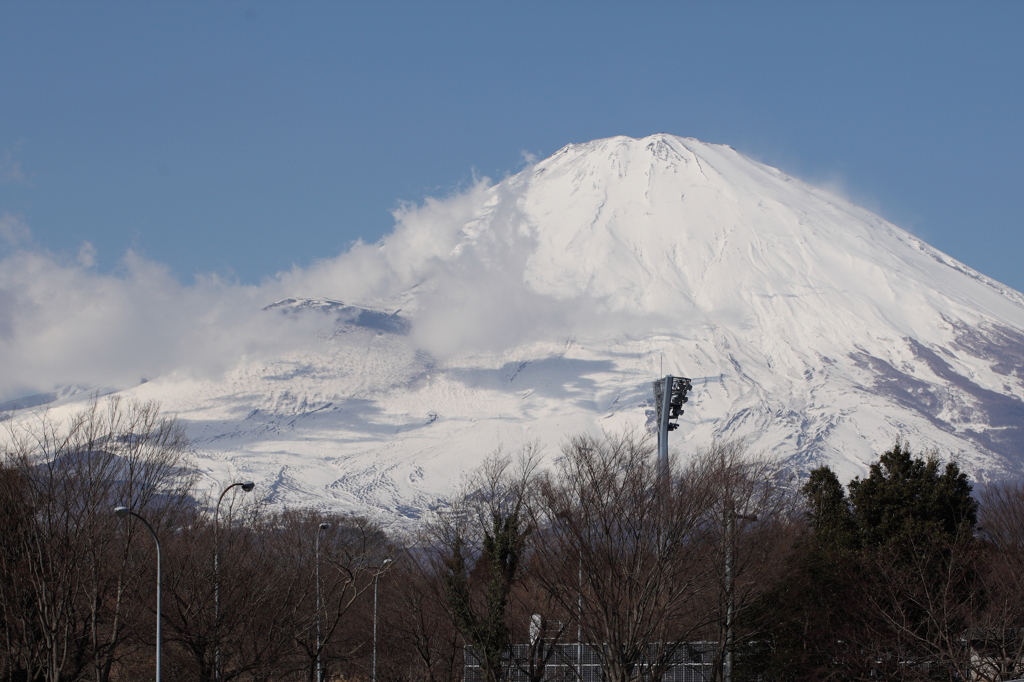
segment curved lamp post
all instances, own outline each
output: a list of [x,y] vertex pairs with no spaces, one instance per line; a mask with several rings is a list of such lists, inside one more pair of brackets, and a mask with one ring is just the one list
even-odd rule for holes
[[392,559],[388,558],[382,561],[375,574],[374,579],[374,599],[373,622],[373,646],[372,661],[371,682],[376,682],[377,634],[377,617],[378,591],[377,587],[380,574],[389,564],[393,563]]
[[322,674],[321,655],[321,609],[320,580],[319,569],[320,565],[319,552],[321,533],[330,527],[330,523],[321,522],[318,527],[315,544],[315,570],[316,592],[316,623],[317,637],[316,644],[317,648],[316,663],[316,682],[323,682]]
[[215,615],[216,650],[215,655],[215,679],[219,681],[221,672],[220,657],[219,616],[219,587],[220,583],[219,576],[219,508],[225,494],[233,488],[240,487],[245,493],[253,490],[255,484],[251,481],[233,483],[225,488],[220,495],[215,509],[214,522],[214,533],[215,537],[214,558]]
[[124,506],[118,506],[114,508],[115,515],[120,519],[124,519],[130,515],[135,517],[142,521],[148,529],[152,535],[156,545],[157,557],[157,579],[156,602],[156,647],[155,678],[156,682],[160,682],[161,678],[161,559],[160,544],[156,532],[146,519]]

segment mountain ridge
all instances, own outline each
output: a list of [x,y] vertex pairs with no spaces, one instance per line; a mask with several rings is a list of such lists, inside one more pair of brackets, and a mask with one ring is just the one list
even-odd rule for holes
[[[978,479],[1020,475],[1024,461],[1024,297],[860,207],[718,145],[661,134],[638,139],[617,137],[568,146],[496,184],[480,184],[460,195],[396,213],[396,230],[377,245],[360,245],[330,264],[327,277],[281,280],[291,290],[252,315],[285,311],[276,324],[291,325],[310,315],[334,315],[314,344],[272,357],[245,357],[221,378],[201,379],[171,373],[125,391],[137,397],[158,399],[185,422],[211,486],[240,474],[266,485],[272,505],[312,504],[402,520],[431,510],[465,471],[494,449],[541,441],[552,459],[562,438],[580,431],[644,428],[652,411],[650,382],[663,372],[692,377],[694,392],[671,446],[684,457],[716,439],[738,438],[800,470],[828,461],[847,479],[860,473],[896,436],[956,458]],[[346,269],[360,275],[347,281],[333,273]]]

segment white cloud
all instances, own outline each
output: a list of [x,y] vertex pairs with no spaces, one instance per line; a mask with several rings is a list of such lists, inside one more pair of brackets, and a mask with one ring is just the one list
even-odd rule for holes
[[[395,210],[395,230],[377,244],[358,243],[339,256],[275,275],[257,286],[242,286],[211,275],[197,278],[191,285],[178,282],[164,266],[128,252],[115,274],[95,270],[95,248],[83,242],[74,261],[24,247],[0,260],[0,354],[7,369],[0,378],[0,399],[68,383],[117,387],[176,371],[208,377],[230,369],[244,356],[268,356],[318,343],[318,334],[327,331],[325,316],[286,317],[262,312],[263,306],[286,297],[334,298],[353,303],[401,306],[411,320],[413,342],[440,359],[464,351],[497,351],[535,338],[558,339],[580,324],[613,324],[608,315],[599,314],[601,301],[561,300],[535,292],[526,278],[527,262],[537,245],[533,227],[520,209],[525,173],[497,186],[483,178],[460,193]],[[19,220],[4,216],[5,234],[28,238]]]
[[80,246],[77,257],[77,260],[80,265],[85,268],[91,268],[95,266],[96,262],[96,249],[90,242],[86,241]]
[[245,355],[276,352],[315,342],[323,321],[312,318],[283,321],[282,317],[261,313],[266,302],[260,289],[229,284],[209,276],[187,286],[176,281],[162,265],[145,260],[130,252],[123,258],[121,275],[98,273],[84,264],[63,262],[51,254],[22,250],[0,260],[0,354],[6,370],[0,378],[0,396],[10,397],[63,384],[82,384],[96,387],[133,385],[140,379],[176,371],[194,375],[214,375],[229,368]]
[[20,161],[16,160],[11,151],[6,151],[0,159],[0,182],[11,183],[24,183],[28,180],[22,170]]
[[21,218],[6,212],[0,218],[0,239],[9,246],[18,246],[30,241],[32,237],[31,231]]

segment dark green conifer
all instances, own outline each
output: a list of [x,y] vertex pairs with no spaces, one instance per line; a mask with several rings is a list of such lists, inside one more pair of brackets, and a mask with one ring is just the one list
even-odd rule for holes
[[949,462],[943,468],[937,456],[915,457],[906,443],[898,439],[892,448],[881,456],[878,462],[871,466],[869,476],[864,479],[856,478],[849,484],[850,498],[858,534],[864,547],[878,547],[900,537],[926,535],[937,532],[952,538],[964,526],[972,530],[977,522],[977,503],[971,495],[971,483],[955,462]]
[[857,545],[856,530],[848,499],[834,471],[826,465],[812,471],[807,482],[802,489],[807,507],[807,516],[812,529],[815,542],[820,546],[830,550],[853,549]]

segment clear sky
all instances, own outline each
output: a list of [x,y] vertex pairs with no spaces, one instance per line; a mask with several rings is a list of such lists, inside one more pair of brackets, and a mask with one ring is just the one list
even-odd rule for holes
[[725,144],[814,184],[828,185],[987,275],[1024,291],[1024,2],[290,2],[7,2],[0,3],[0,257],[26,248],[117,275],[127,249],[166,266],[182,284],[210,271],[249,284],[291,267],[335,256],[358,238],[373,243],[393,227],[392,208],[466,187],[476,174],[497,179],[522,167],[524,154],[546,157],[565,144],[620,134],[638,137],[661,131]]

